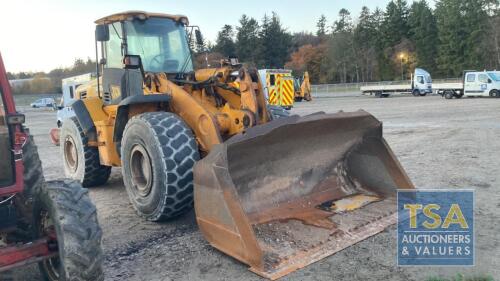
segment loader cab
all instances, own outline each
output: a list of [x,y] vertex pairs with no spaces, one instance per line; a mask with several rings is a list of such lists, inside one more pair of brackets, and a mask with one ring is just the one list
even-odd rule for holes
[[105,104],[117,104],[127,97],[143,94],[143,80],[146,73],[165,73],[169,75],[176,75],[193,71],[193,65],[185,27],[188,21],[185,17],[143,13],[143,11],[113,15],[97,21],[96,32],[96,49],[100,45],[99,67],[102,71],[102,86],[99,90],[99,94],[103,99]]

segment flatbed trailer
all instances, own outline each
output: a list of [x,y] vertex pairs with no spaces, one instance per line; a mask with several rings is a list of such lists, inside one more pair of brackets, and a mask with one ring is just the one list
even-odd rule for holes
[[378,97],[388,97],[392,94],[409,93],[413,94],[415,96],[424,96],[432,93],[432,80],[430,74],[426,71],[417,67],[410,81],[405,82],[401,82],[393,84],[377,85],[369,85],[360,87],[360,91],[364,94],[369,94],[374,95]]

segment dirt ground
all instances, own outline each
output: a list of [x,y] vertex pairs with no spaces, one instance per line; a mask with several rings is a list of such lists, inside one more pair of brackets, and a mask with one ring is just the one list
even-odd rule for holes
[[[476,230],[476,259],[474,267],[396,267],[396,226],[392,227],[381,233],[323,260],[287,276],[282,280],[423,280],[433,277],[455,277],[460,273],[466,276],[485,276],[500,277],[500,225],[498,217],[500,210],[500,99],[478,99],[446,100],[436,96],[415,98],[408,96],[383,99],[356,96],[332,97],[325,96],[309,102],[297,103],[291,113],[305,115],[319,111],[332,112],[363,109],[371,113],[384,122],[384,135],[417,188],[473,188],[476,192],[475,226]],[[262,280],[258,276],[248,271],[245,265],[214,249],[204,240],[196,224],[193,212],[173,221],[160,224],[145,222],[136,216],[128,200],[119,169],[115,169],[107,186],[90,189],[91,196],[97,206],[100,222],[104,232],[103,245],[105,253],[105,266],[106,280]],[[50,127],[55,124],[55,112],[23,108],[27,116],[27,123],[38,145],[47,179],[63,178],[63,171],[59,149],[49,143],[48,132]],[[17,273],[26,280],[40,280],[36,267],[32,266],[29,270],[21,270]]]

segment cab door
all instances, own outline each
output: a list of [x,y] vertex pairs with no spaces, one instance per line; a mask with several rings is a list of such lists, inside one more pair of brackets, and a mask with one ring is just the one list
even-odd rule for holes
[[464,91],[465,95],[472,96],[476,96],[481,94],[482,92],[480,84],[478,80],[477,79],[477,74],[475,73],[467,73],[465,76],[464,87]]
[[277,78],[275,73],[268,73],[267,76],[267,85],[269,97],[268,99],[268,103],[271,105],[279,105],[279,99],[276,87],[276,82]]
[[11,144],[10,131],[6,121],[6,110],[3,99],[3,93],[0,99],[0,157],[2,158],[0,162],[0,188],[10,186],[14,183],[14,170],[13,153],[11,149]]
[[489,96],[489,77],[484,73],[480,73],[482,74],[478,74],[478,78],[477,78],[479,86],[480,92],[481,90],[480,95],[485,96]]

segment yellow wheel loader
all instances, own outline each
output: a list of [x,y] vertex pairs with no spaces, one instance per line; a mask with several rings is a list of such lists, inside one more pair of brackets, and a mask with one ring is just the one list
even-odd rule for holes
[[183,16],[133,11],[112,15],[96,21],[96,48],[99,78],[76,89],[76,101],[72,104],[76,117],[63,123],[60,140],[66,174],[88,187],[104,184],[108,179],[111,167],[121,167],[125,186],[133,206],[139,215],[152,222],[173,218],[189,210],[194,202],[197,222],[202,233],[212,246],[250,266],[252,271],[267,278],[275,279],[332,254],[381,231],[396,220],[396,190],[414,188],[406,174],[382,136],[382,123],[364,111],[330,114],[319,113],[302,117],[274,118],[267,107],[262,83],[256,70],[244,68],[231,59],[219,68],[193,70],[189,46],[188,19]]

